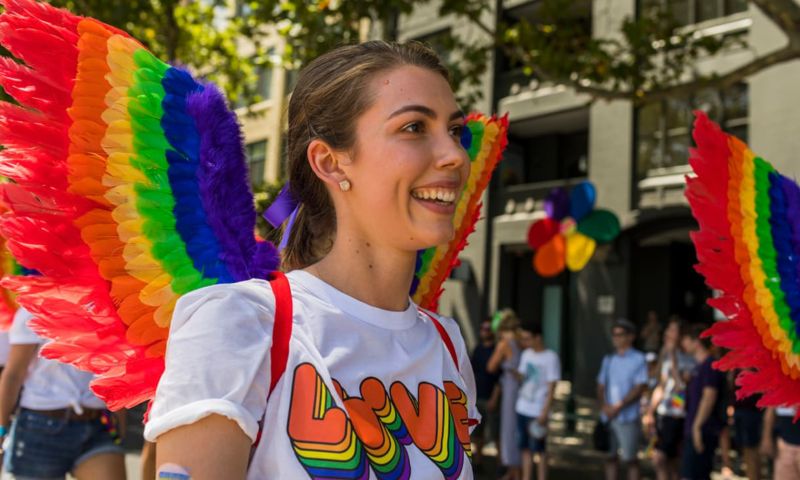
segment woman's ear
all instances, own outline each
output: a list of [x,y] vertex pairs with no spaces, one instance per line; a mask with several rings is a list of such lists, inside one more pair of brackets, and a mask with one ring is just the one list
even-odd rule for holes
[[341,167],[349,162],[349,157],[344,153],[335,151],[327,143],[320,139],[314,139],[310,143],[307,149],[307,157],[309,164],[317,177],[335,189],[348,178]]

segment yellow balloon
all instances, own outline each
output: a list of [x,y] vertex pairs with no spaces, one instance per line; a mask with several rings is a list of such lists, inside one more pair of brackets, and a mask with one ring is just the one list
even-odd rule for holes
[[578,232],[570,233],[566,238],[566,264],[570,271],[578,271],[582,270],[594,254],[596,246],[595,240]]

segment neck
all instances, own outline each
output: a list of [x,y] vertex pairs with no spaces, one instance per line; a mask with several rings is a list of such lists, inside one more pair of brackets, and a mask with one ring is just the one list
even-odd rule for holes
[[532,345],[532,349],[536,352],[541,352],[545,350],[546,348],[544,344],[539,343],[535,343]]
[[369,240],[345,233],[338,233],[330,252],[320,261],[306,268],[308,272],[316,276],[340,291],[365,303],[385,310],[400,311],[408,308],[409,291],[414,272],[416,256],[415,252],[403,252],[374,245]]
[[482,340],[482,342],[481,342],[484,347],[490,347],[494,345],[494,341],[492,340]]
[[624,355],[626,351],[631,347],[629,346],[623,346],[625,347],[621,347],[617,348],[617,354],[622,355]]

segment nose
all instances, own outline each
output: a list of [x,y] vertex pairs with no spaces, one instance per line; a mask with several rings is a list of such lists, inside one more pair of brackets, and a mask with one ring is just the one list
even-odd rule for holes
[[469,160],[466,150],[461,146],[460,139],[454,137],[448,132],[437,141],[436,156],[436,166],[438,169],[455,170],[460,170],[466,167],[468,170]]

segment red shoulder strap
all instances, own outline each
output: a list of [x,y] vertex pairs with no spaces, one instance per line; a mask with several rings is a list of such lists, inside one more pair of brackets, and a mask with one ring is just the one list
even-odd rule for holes
[[455,365],[456,369],[460,372],[458,357],[451,339],[447,332],[441,324],[435,317],[425,310],[421,309],[420,310],[431,319],[433,324],[441,337],[443,342],[449,353]]
[[[450,355],[457,370],[460,374],[460,367],[456,351],[451,339],[447,332],[435,316],[424,310],[420,309],[424,314],[430,318],[441,338]],[[476,425],[480,422],[474,418],[469,418],[466,420],[468,428]]]
[[[276,271],[271,273],[269,282],[273,291],[275,302],[275,313],[272,336],[272,344],[270,350],[270,384],[267,396],[268,401],[277,383],[285,372],[288,360],[289,348],[292,330],[293,305],[290,286],[284,273]],[[256,448],[259,444],[263,433],[263,418],[262,416],[255,441],[251,448],[250,458],[251,462]]]
[[268,399],[285,370],[288,359],[290,338],[291,340],[293,309],[291,291],[288,281],[284,273],[276,271],[271,274],[270,282],[275,299],[275,315],[272,336],[272,345],[270,350],[271,380],[268,395]]

